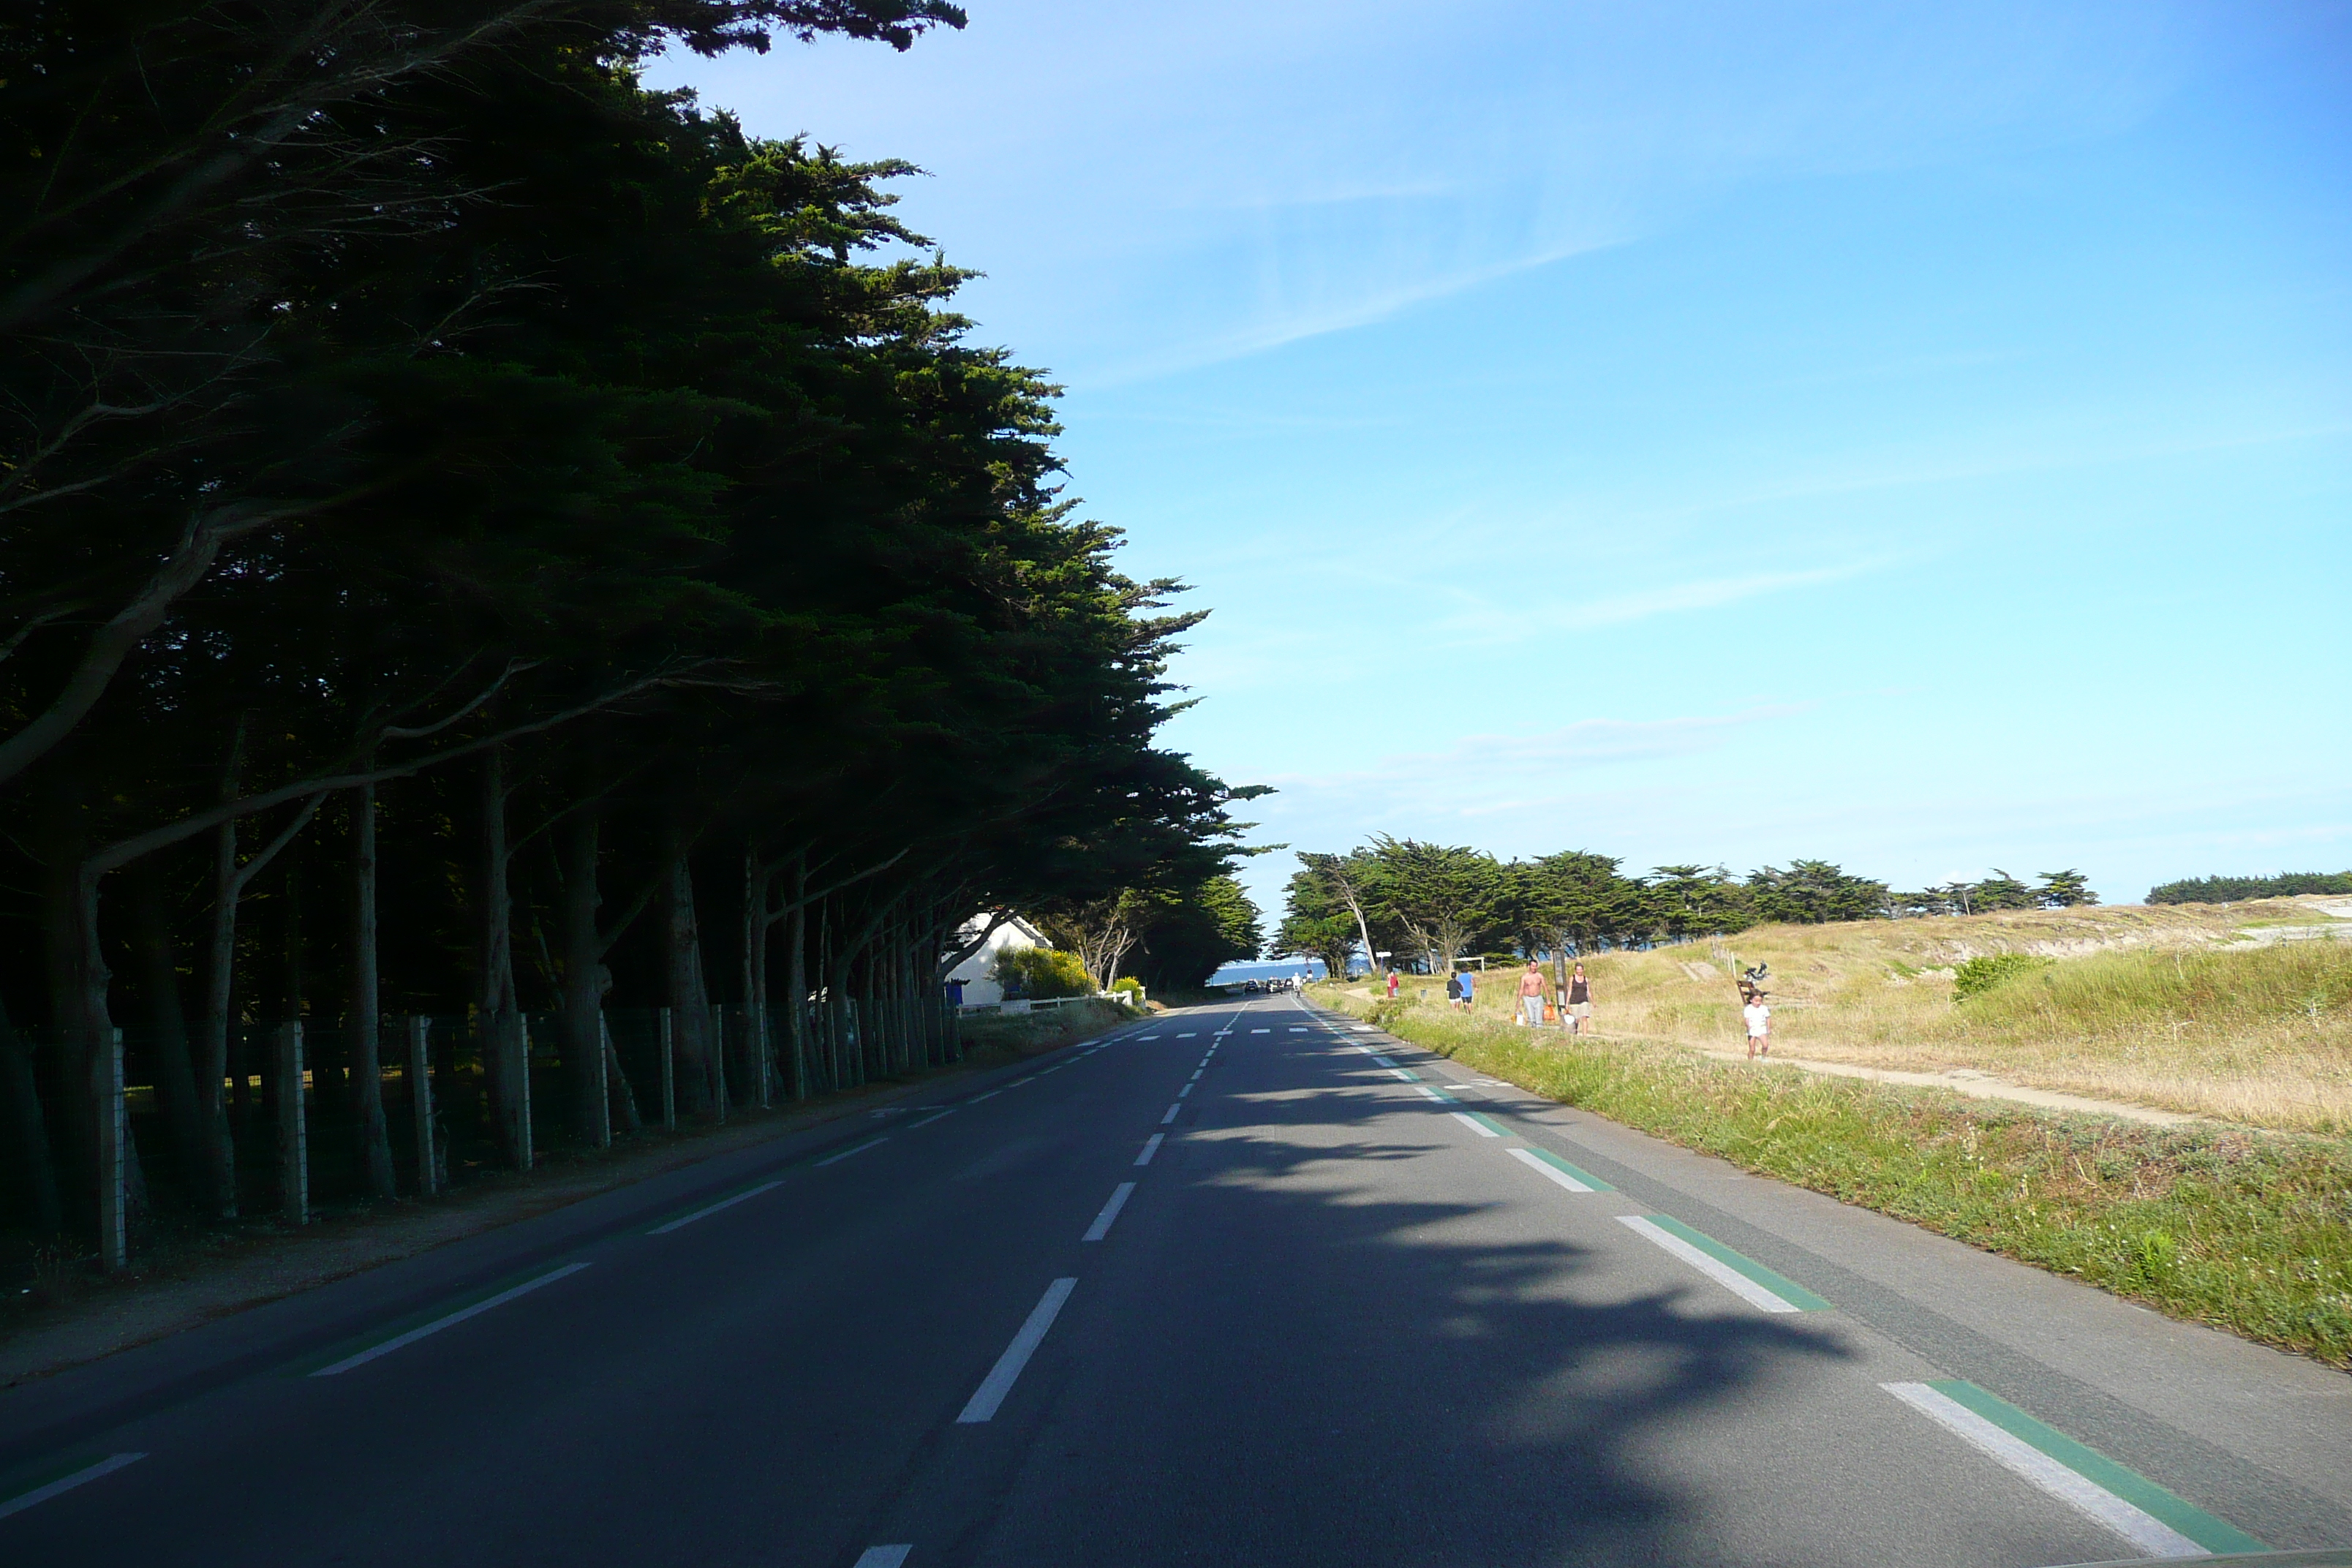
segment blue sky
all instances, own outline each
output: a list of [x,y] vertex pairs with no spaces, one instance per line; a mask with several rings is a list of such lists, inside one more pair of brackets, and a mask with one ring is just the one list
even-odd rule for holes
[[[1338,850],[1379,830],[1524,855],[1586,847],[1649,866],[1823,858],[1904,886],[2080,866],[2111,903],[2182,874],[2352,867],[2352,6],[2293,5],[1381,4],[1142,7],[973,0],[970,29],[893,52],[839,41],[655,68],[767,135],[804,132],[854,157],[907,156],[930,173],[905,187],[901,216],[985,277],[964,299],[981,333],[1062,382],[1070,493],[1129,533],[1128,571],[1184,578],[1211,616],[1177,672],[1199,700],[1169,738],[1229,780],[1276,784],[1258,839]],[[1269,905],[1294,861],[1256,860],[1246,879]]]

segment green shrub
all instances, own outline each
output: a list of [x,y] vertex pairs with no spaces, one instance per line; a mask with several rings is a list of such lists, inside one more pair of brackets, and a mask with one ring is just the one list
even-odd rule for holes
[[1958,965],[1955,972],[1954,1000],[1959,1002],[1982,994],[2020,974],[2044,970],[2052,966],[2054,960],[2017,952],[2003,952],[1968,959]]
[[1134,976],[1121,976],[1108,988],[1111,992],[1118,994],[1131,1005],[1140,1005],[1144,998],[1145,987],[1139,979]]
[[1076,955],[1052,948],[1004,949],[997,957],[993,970],[994,977],[1009,994],[1015,993],[1033,1000],[1089,995],[1095,990]]

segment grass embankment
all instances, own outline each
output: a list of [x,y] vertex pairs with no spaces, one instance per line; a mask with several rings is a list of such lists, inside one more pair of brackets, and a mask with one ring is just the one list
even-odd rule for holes
[[[1775,1047],[1781,1054],[1904,1070],[1972,1068],[2037,1087],[2290,1131],[2352,1133],[2352,925],[2302,901],[2282,900],[2234,906],[2126,907],[1758,929],[1724,940],[1590,958],[1599,1031],[1737,1051],[1744,1037],[1732,976],[1737,967],[1769,961]],[[2034,954],[2057,961],[1955,1005],[1952,970],[1961,960],[2002,952]],[[1479,1012],[1501,1018],[1509,1008],[1508,974],[1492,974],[1480,989]]]
[[1082,1041],[1146,1015],[1141,1012],[1104,999],[1087,998],[1043,1011],[1016,1014],[976,1014],[959,1022],[966,1064],[983,1067]]
[[[1531,1035],[1496,1018],[1416,1005],[1378,1010],[1399,1037],[1551,1098],[1734,1163],[2105,1289],[2154,1308],[2342,1366],[2352,1366],[2352,1142],[2274,1137],[2231,1129],[2162,1128],[2041,1112],[1776,1068],[1752,1068],[1643,1042]],[[1371,1005],[1319,986],[1317,998],[1370,1016]]]

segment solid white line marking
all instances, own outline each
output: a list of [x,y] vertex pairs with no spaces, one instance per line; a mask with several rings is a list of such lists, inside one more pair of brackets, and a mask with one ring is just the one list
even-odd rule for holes
[[1083,1242],[1095,1242],[1102,1240],[1138,1184],[1130,1181],[1119,1184],[1082,1237]]
[[909,1130],[925,1126],[953,1113],[953,1107],[940,1110],[916,1122],[908,1125]]
[[781,1186],[783,1183],[780,1179],[764,1183],[654,1228],[648,1235],[666,1235]]
[[1181,1103],[1171,1104],[1161,1120],[1160,1125],[1165,1126],[1172,1123],[1182,1108]]
[[1618,1215],[1620,1222],[1761,1310],[1769,1312],[1793,1313],[1801,1309],[1754,1280],[1642,1216]]
[[1475,1121],[1466,1113],[1457,1111],[1449,1113],[1454,1119],[1461,1122],[1481,1137],[1491,1138],[1498,1136],[1495,1130],[1487,1127]]
[[826,1166],[848,1158],[872,1148],[887,1140],[887,1135],[874,1139],[842,1151],[814,1163],[817,1167]]
[[900,1543],[871,1547],[861,1554],[853,1568],[902,1568],[912,1550],[911,1544]]
[[994,1415],[1077,1282],[1075,1278],[1061,1278],[1054,1281],[957,1419],[959,1424],[985,1423]]
[[1517,1148],[1507,1151],[1513,1157],[1557,1184],[1572,1193],[1590,1194],[1595,1190],[1570,1174],[1545,1162],[1532,1151],[1525,1148]]
[[1921,1383],[1885,1383],[1880,1386],[2022,1478],[2117,1534],[2150,1557],[2188,1558],[2211,1555],[2202,1546],[1928,1385]]
[[588,1268],[586,1261],[565,1266],[311,1373],[313,1378],[341,1374]]
[[975,1104],[994,1097],[1003,1091],[1000,1089],[992,1089],[973,1097],[966,1104]]
[[1149,1164],[1164,1139],[1165,1134],[1155,1132],[1148,1140],[1133,1163],[1138,1167]]
[[86,1483],[119,1470],[147,1457],[144,1453],[121,1453],[110,1457],[72,1474],[0,1503],[0,1519],[28,1509]]

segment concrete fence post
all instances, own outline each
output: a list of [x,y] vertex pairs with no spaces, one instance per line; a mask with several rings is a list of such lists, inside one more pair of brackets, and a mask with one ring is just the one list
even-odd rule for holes
[[514,1074],[517,1121],[516,1147],[518,1168],[526,1173],[533,1168],[534,1148],[530,1073],[530,1040],[527,1016],[518,1010],[512,1016],[510,1058]]
[[429,1052],[430,1018],[415,1015],[407,1020],[408,1044],[407,1072],[410,1085],[417,1170],[417,1189],[420,1196],[431,1196],[439,1189],[439,1162],[436,1143]]
[[608,1022],[600,1005],[598,1013],[596,1059],[593,1077],[595,1107],[590,1130],[593,1146],[600,1150],[611,1147],[612,1138],[610,1062],[614,1053]]
[[658,1010],[662,1123],[666,1131],[676,1131],[675,1035],[673,1009],[665,1007]]
[[757,1103],[762,1110],[772,1107],[773,1073],[768,1012],[764,1005],[747,1008],[747,1035],[753,1056],[757,1079]]
[[98,1108],[100,1255],[102,1268],[110,1273],[128,1268],[127,1109],[124,1079],[122,1030],[111,1029],[110,1039],[93,1054],[93,1085]]
[[705,1041],[714,1103],[719,1122],[723,1125],[727,1121],[730,1097],[727,1068],[728,1048],[724,1005],[712,1005],[708,1007]]
[[280,1025],[276,1037],[277,1059],[280,1195],[286,1219],[296,1226],[307,1225],[309,1218],[309,1186],[303,1025],[298,1019]]

